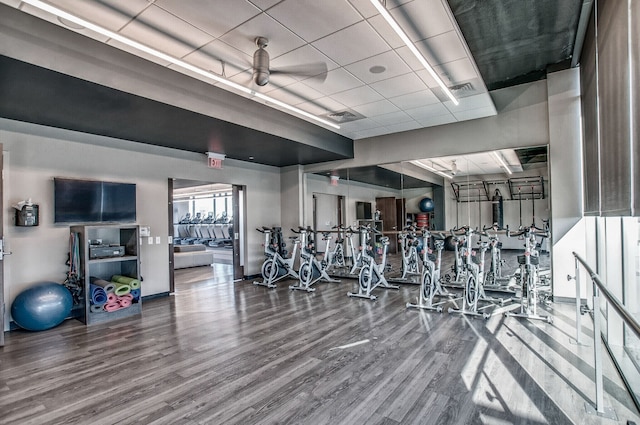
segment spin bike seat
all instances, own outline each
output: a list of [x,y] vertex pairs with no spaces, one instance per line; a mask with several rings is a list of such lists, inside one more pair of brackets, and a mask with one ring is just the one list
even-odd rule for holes
[[[534,266],[539,264],[539,258],[536,256],[530,256],[530,264]],[[522,265],[526,264],[526,256],[524,255],[517,255],[518,263]]]

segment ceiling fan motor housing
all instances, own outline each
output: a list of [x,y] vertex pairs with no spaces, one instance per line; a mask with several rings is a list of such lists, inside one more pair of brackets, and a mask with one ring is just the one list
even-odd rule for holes
[[262,40],[265,38],[260,37],[256,39],[256,43],[259,47],[255,52],[253,58],[253,78],[256,84],[260,86],[266,85],[269,81],[269,62],[270,60],[268,52],[264,48],[268,44]]

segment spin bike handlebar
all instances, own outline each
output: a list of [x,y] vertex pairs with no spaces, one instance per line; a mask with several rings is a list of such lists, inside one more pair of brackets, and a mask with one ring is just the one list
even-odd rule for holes
[[264,233],[268,232],[272,232],[273,230],[274,229],[269,227],[263,226],[261,227],[263,228],[256,228],[257,231],[264,234]]
[[527,234],[533,234],[538,236],[549,237],[549,233],[546,229],[541,229],[535,226],[530,226],[519,229],[519,231],[515,233],[510,232],[508,225],[506,231],[507,237],[518,237]]

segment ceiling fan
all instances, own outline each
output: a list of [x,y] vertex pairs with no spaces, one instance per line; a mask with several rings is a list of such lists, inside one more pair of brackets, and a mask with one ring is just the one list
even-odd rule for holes
[[322,82],[326,79],[327,71],[327,65],[323,62],[319,62],[277,69],[270,69],[270,58],[266,48],[269,42],[268,38],[260,36],[255,38],[255,42],[258,47],[253,56],[253,69],[252,80],[259,86],[264,86],[268,84],[270,75],[275,74],[286,74],[299,76],[313,78]]

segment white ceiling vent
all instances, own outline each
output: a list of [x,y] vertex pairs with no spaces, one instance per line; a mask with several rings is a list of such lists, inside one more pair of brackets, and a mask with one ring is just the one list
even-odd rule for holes
[[336,122],[337,123],[344,123],[354,121],[365,118],[362,114],[350,109],[334,112],[330,112],[324,115],[324,117]]
[[450,90],[457,96],[475,93],[475,89],[473,85],[469,82],[461,84],[460,84],[449,87]]

